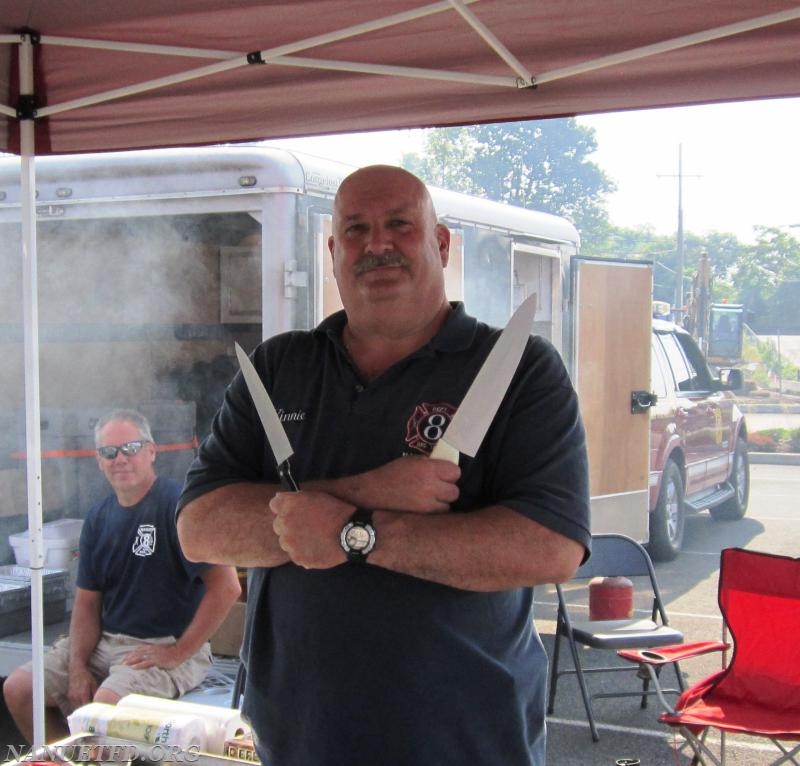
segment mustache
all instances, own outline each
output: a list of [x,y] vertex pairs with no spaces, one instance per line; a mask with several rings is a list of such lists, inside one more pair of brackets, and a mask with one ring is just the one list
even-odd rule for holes
[[366,255],[357,261],[354,267],[355,274],[359,275],[374,269],[386,266],[400,266],[404,267],[408,265],[407,259],[401,253],[392,253],[372,254]]

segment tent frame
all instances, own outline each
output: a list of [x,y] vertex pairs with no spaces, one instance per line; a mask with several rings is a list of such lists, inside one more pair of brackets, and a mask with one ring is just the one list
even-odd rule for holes
[[[37,119],[162,88],[248,66],[262,64],[431,80],[478,85],[525,89],[693,46],[800,19],[800,7],[765,15],[597,58],[578,64],[533,75],[466,6],[480,0],[444,0],[414,10],[343,28],[331,33],[315,36],[277,47],[244,53],[210,49],[119,42],[45,35],[25,31],[18,36],[0,36],[0,43],[20,43],[21,47],[31,44],[74,47],[153,55],[182,56],[192,58],[219,59],[218,63],[187,70],[180,73],[98,93],[78,99],[34,109],[33,118]],[[312,58],[292,55],[300,51],[408,22],[450,9],[455,10],[512,71],[512,75],[503,77],[483,74]],[[19,116],[19,109],[0,104],[0,113],[15,117]]]

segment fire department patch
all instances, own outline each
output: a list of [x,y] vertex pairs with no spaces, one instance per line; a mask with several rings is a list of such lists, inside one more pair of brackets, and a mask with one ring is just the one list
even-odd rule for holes
[[142,524],[138,526],[137,535],[132,547],[132,552],[137,556],[144,557],[152,555],[155,551],[156,541],[156,529],[154,525],[150,524]]
[[429,454],[438,440],[442,437],[452,417],[456,411],[456,407],[448,403],[422,403],[417,406],[407,425],[406,442],[411,449],[424,454]]

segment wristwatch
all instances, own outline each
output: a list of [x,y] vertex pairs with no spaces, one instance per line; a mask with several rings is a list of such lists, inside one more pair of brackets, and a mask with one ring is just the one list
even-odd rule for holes
[[372,511],[358,507],[350,519],[343,527],[340,534],[340,543],[342,548],[347,555],[348,561],[352,563],[364,563],[376,544],[376,534],[372,522]]

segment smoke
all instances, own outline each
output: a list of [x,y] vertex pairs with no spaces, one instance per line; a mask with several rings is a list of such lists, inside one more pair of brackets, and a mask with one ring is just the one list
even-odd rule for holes
[[[227,361],[233,337],[252,344],[260,338],[260,327],[229,327],[220,323],[220,246],[235,244],[261,227],[246,213],[160,216],[158,203],[153,203],[154,216],[120,217],[110,218],[41,220],[37,227],[38,253],[39,382],[42,425],[44,512],[84,516],[88,504],[101,497],[84,497],[79,490],[88,485],[85,476],[99,475],[92,457],[59,457],[48,454],[91,447],[91,424],[105,410],[119,406],[134,407],[158,413],[153,429],[168,441],[191,444],[196,420],[187,421],[187,409],[174,400],[186,399],[203,412],[203,433],[234,369]],[[25,393],[22,256],[19,224],[0,223],[0,266],[5,277],[0,281],[0,422],[8,426],[0,440],[0,486],[9,490],[0,502],[0,516],[20,516],[15,532],[25,528],[24,506]],[[160,473],[174,464],[173,476],[181,481],[191,454],[191,449],[159,454]],[[212,369],[214,375],[198,376],[198,370]],[[101,483],[96,492],[106,492]]]
[[[206,216],[155,216],[91,220],[48,221],[39,225],[39,296],[41,396],[42,406],[135,403],[176,393],[164,390],[168,380],[188,369],[200,358],[209,361],[226,351],[225,334],[219,330],[220,312],[219,253],[222,225],[210,226]],[[229,238],[240,235],[241,222],[235,221]],[[21,399],[4,391],[4,401]]]

